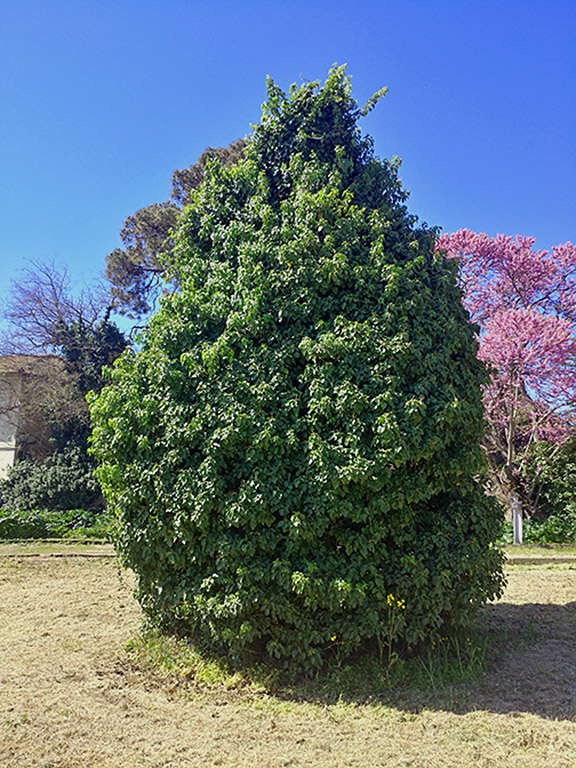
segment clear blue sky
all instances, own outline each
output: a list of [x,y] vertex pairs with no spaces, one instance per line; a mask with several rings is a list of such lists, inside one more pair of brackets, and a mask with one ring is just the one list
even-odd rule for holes
[[402,157],[402,179],[411,193],[409,208],[422,219],[450,231],[463,227],[484,232],[533,235],[543,249],[576,238],[576,2],[572,0],[311,0],[290,2],[254,0],[0,0],[0,299],[27,259],[54,260],[67,265],[77,281],[103,272],[106,253],[119,245],[118,232],[126,216],[143,206],[169,198],[171,171],[191,165],[207,145],[220,146],[248,133],[260,117],[267,73],[286,90],[293,81],[324,79],[332,63],[347,63],[355,96],[362,104],[381,86],[389,86],[387,98],[363,121],[381,157]]

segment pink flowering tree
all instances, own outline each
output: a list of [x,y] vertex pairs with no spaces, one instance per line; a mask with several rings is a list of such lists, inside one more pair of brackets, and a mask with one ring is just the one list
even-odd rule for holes
[[555,247],[549,252],[534,249],[535,238],[499,236],[492,238],[463,229],[440,237],[438,247],[447,257],[459,259],[464,301],[473,321],[479,325],[479,357],[488,364],[491,374],[484,395],[487,425],[484,444],[495,492],[504,501],[512,502],[521,499],[533,510],[538,483],[538,467],[529,474],[528,467],[531,452],[536,442],[545,441],[556,451],[573,434],[576,409],[576,246],[569,243]]

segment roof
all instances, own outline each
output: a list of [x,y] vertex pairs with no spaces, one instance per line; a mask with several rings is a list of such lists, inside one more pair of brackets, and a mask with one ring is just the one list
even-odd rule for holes
[[48,354],[42,355],[4,355],[0,356],[0,373],[14,373],[44,375],[54,371],[63,366],[63,362],[61,358],[56,355]]

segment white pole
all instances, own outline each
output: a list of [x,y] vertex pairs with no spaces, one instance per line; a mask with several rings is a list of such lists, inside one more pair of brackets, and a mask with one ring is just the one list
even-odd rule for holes
[[511,504],[513,528],[514,544],[523,544],[523,527],[522,504],[516,495],[514,495]]

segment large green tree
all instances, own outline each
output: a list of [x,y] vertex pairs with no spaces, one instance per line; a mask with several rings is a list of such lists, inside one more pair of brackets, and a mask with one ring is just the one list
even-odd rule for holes
[[433,252],[434,234],[409,214],[395,164],[374,158],[371,140],[360,135],[358,119],[374,102],[359,110],[343,69],[334,69],[323,86],[312,82],[285,94],[270,81],[264,113],[238,165],[228,168],[212,162],[178,225],[170,269],[181,289],[162,300],[137,353],[126,353],[114,368],[111,384],[93,404],[93,444],[103,488],[117,520],[117,546],[124,561],[138,575],[138,595],[146,612],[156,621],[200,634],[236,656],[262,649],[293,671],[314,670],[337,649],[342,657],[369,641],[415,647],[467,622],[478,605],[500,593],[502,555],[492,546],[500,527],[499,511],[482,491],[480,441],[484,417],[479,387],[486,376],[456,283],[456,265]]
[[165,272],[165,259],[172,251],[174,244],[172,234],[183,207],[189,202],[191,192],[199,187],[203,180],[207,163],[215,159],[229,167],[240,160],[245,143],[241,138],[226,147],[207,148],[193,165],[183,170],[176,170],[172,176],[171,201],[152,204],[127,217],[120,232],[122,247],[115,249],[106,256],[106,273],[117,310],[133,317],[139,317],[150,312]]

